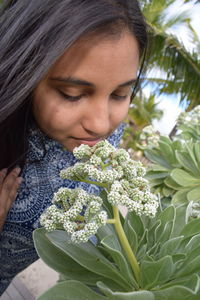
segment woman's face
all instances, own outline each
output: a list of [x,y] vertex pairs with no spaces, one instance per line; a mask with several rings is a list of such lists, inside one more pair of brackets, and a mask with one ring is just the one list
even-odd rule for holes
[[136,79],[139,60],[139,52],[137,42],[131,34],[127,32],[117,38],[105,39],[101,40],[93,39],[89,41],[79,41],[68,50],[64,54],[54,65],[50,70],[46,77],[39,83],[35,90],[33,100],[33,112],[37,123],[41,130],[49,136],[57,141],[70,151],[81,144],[86,144],[92,146],[99,141],[108,137],[127,116],[129,106],[132,87]]

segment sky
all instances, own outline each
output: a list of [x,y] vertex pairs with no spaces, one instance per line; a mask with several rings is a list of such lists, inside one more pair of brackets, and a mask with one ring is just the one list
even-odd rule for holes
[[[162,95],[162,99],[160,96],[157,100],[159,101],[158,108],[163,110],[164,114],[162,119],[159,121],[154,121],[153,123],[154,127],[158,130],[163,134],[169,134],[171,130],[172,130],[176,122],[176,120],[180,112],[184,110],[184,107],[180,107],[179,105],[179,101],[176,96],[168,97]],[[182,0],[178,0],[174,2],[174,3],[171,7],[170,14],[175,14],[178,12],[182,11],[186,11],[190,16],[192,21],[191,23],[194,28],[200,37],[200,3],[195,5],[191,3],[185,4],[184,6],[182,5],[183,1]],[[183,27],[179,27],[181,28],[175,28],[174,30],[176,31],[183,41],[185,45],[188,49],[191,49],[193,45],[191,43],[189,39],[189,36],[186,29]]]

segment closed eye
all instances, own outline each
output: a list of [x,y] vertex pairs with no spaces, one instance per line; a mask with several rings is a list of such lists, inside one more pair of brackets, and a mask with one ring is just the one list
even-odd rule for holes
[[124,100],[130,95],[118,95],[114,93],[110,95],[112,96],[111,97],[116,100]]
[[69,101],[74,102],[80,100],[83,96],[83,94],[82,94],[75,96],[69,95],[65,93],[64,93],[60,90],[58,90],[59,94],[65,99]]

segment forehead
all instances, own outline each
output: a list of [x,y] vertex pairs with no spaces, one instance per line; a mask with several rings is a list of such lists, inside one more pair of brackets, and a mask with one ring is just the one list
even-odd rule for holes
[[[104,77],[108,78],[115,73],[116,77],[121,75],[125,77],[133,75],[137,72],[139,61],[139,49],[137,41],[131,33],[126,32],[120,35],[110,38],[99,39],[95,38],[87,39],[86,40],[82,39],[78,41],[66,51],[57,61],[50,70],[49,76],[65,77],[70,76],[83,77],[83,79],[93,80],[93,78],[98,78],[98,73],[100,78]],[[124,78],[125,81],[130,78]]]

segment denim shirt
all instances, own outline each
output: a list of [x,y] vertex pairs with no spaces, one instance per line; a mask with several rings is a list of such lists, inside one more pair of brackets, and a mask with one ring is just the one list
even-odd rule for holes
[[[74,164],[76,159],[71,152],[65,150],[57,141],[53,140],[42,133],[38,128],[34,127],[30,131],[28,143],[29,143],[27,157],[27,161],[22,172],[23,181],[19,189],[18,195],[11,208],[7,216],[6,222],[0,235],[0,295],[2,294],[16,274],[23,270],[38,258],[33,242],[32,235],[33,230],[39,227],[39,220],[40,216],[49,205],[50,207],[53,194],[62,186],[73,188],[80,187],[86,190],[90,193],[98,193],[99,189],[97,186],[84,183],[61,179],[59,175],[61,170]],[[115,146],[119,144],[125,124],[121,124],[108,139],[111,144]]]

